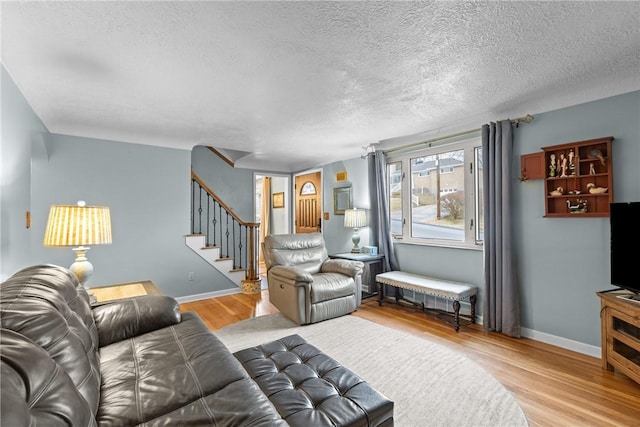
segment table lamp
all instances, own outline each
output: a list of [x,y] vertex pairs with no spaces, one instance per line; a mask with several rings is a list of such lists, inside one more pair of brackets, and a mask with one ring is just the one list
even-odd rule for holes
[[85,201],[78,201],[77,206],[71,205],[51,205],[43,243],[46,247],[71,246],[76,255],[75,262],[70,266],[70,270],[76,275],[81,285],[86,288],[86,283],[93,272],[93,266],[86,257],[86,252],[90,249],[87,245],[112,244],[110,212],[109,207],[93,206],[86,206]]
[[352,237],[353,247],[351,250],[351,253],[360,253],[359,243],[360,241],[359,228],[364,227],[368,225],[367,214],[366,210],[362,209],[358,209],[354,207],[353,209],[346,209],[345,212],[344,222],[344,226],[348,228],[353,228],[354,232]]

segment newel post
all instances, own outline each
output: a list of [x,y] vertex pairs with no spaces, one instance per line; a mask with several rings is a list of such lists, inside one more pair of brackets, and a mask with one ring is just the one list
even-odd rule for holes
[[261,292],[261,280],[257,272],[257,257],[256,255],[258,230],[259,230],[260,223],[247,223],[248,246],[247,263],[248,268],[246,277],[242,284],[242,292],[246,294],[255,294]]

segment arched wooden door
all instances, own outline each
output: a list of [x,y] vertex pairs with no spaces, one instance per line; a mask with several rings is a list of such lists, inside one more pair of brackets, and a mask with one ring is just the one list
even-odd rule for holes
[[302,233],[321,232],[321,176],[320,172],[316,172],[304,175],[299,175],[295,177],[295,190],[296,216],[295,229],[296,233]]

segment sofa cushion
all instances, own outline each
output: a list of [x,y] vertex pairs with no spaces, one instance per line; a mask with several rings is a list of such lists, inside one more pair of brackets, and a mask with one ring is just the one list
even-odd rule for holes
[[101,366],[103,382],[97,419],[100,425],[109,426],[134,425],[144,423],[163,425],[187,425],[185,418],[193,425],[279,425],[281,418],[273,406],[253,382],[221,341],[214,336],[195,313],[183,313],[180,323],[106,346],[100,349]]
[[2,396],[0,403],[1,425],[6,426],[64,426],[96,426],[95,419],[90,407],[67,374],[51,357],[48,353],[28,338],[13,331],[0,328],[0,379],[2,386]]
[[354,279],[339,273],[322,273],[314,275],[313,285],[311,288],[311,303],[314,304],[351,295],[353,295],[355,290]]
[[3,328],[11,330],[27,337],[45,350],[73,382],[81,396],[86,400],[93,415],[97,410],[99,398],[100,379],[97,332],[90,306],[88,294],[79,284],[75,275],[67,269],[52,265],[37,265],[21,270],[2,283],[0,290],[0,320]]
[[168,296],[156,295],[144,295],[110,302],[94,307],[93,312],[99,338],[99,345],[103,346],[158,329],[175,324],[180,322],[181,318],[179,305],[176,300]]

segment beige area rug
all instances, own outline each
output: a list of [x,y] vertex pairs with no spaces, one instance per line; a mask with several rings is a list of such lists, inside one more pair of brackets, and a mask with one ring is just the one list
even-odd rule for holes
[[298,334],[365,380],[393,401],[395,425],[402,427],[442,426],[451,427],[474,426],[508,427],[529,426],[526,417],[512,394],[488,372],[464,355],[425,339],[353,316],[345,316],[311,325],[298,326],[278,313],[242,321],[214,332],[228,347],[232,352],[264,343],[292,334]]

